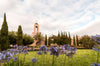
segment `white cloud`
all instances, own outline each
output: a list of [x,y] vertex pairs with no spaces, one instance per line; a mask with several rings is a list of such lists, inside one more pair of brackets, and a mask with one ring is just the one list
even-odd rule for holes
[[[23,32],[31,35],[31,33],[32,33],[36,17],[38,20],[38,22],[40,26],[40,31],[45,34],[57,34],[58,31],[67,31],[73,33],[77,33],[75,32],[82,31],[78,34],[81,35],[81,32],[85,33],[85,28],[90,26],[90,25],[94,23],[95,25],[93,26],[96,26],[97,22],[99,22],[100,20],[100,3],[99,5],[100,1],[98,0],[87,0],[89,1],[85,0],[22,0],[24,1],[20,0],[0,0],[0,28],[1,26],[3,21],[3,17],[2,17],[4,12],[6,12],[7,16],[7,20],[9,27],[10,32],[12,30],[17,31],[18,25],[22,25],[23,31]],[[92,33],[90,34],[96,34],[97,31],[99,34],[99,27],[96,31],[96,32],[92,32],[92,29],[89,33],[88,31],[88,34]],[[88,30],[87,28],[87,30],[86,33]]]

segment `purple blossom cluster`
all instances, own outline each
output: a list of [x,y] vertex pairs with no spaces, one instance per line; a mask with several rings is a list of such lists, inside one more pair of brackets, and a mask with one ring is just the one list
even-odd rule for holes
[[56,55],[58,58],[59,54],[66,54],[66,56],[71,57],[76,53],[77,49],[77,48],[69,46],[71,45],[66,44],[64,46],[58,47],[60,46],[54,47],[52,47],[48,50],[50,50],[50,55]]
[[14,45],[13,48],[0,52],[0,60],[9,60],[13,58],[14,61],[18,60],[17,59],[17,57],[14,58],[14,56],[16,56],[20,53],[28,54],[28,50],[26,49],[29,47],[25,46],[20,46]]
[[98,44],[93,47],[91,48],[95,51],[96,51],[100,52],[100,45]]
[[95,45],[92,49],[95,51],[97,51],[97,63],[94,63],[90,65],[92,66],[100,66],[100,64],[98,64],[99,58],[100,46],[98,43],[97,45]]
[[100,35],[95,35],[97,36],[93,36],[93,40],[97,42],[99,45],[100,43]]
[[92,66],[100,66],[100,64],[94,63],[92,64],[90,65]]
[[59,54],[59,50],[58,47],[50,47],[49,51],[50,49],[50,55],[56,55],[58,58]]
[[42,55],[42,53],[47,54],[47,47],[44,45],[43,44],[40,48],[40,49],[37,53],[37,54]]
[[37,62],[37,59],[36,58],[32,58],[31,61],[33,63]]

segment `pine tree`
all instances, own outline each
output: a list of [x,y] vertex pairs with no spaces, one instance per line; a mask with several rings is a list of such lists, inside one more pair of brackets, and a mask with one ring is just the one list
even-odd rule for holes
[[78,36],[76,34],[76,38],[77,46],[79,46]]
[[76,45],[75,42],[75,36],[73,36],[73,44]]
[[4,19],[1,30],[1,37],[3,38],[0,38],[2,42],[1,43],[1,50],[5,50],[9,48],[9,44],[8,33],[8,27],[6,19],[6,13],[4,13]]
[[21,25],[19,25],[17,35],[17,44],[19,45],[23,45],[23,33]]
[[45,35],[45,45],[47,45],[47,35]]

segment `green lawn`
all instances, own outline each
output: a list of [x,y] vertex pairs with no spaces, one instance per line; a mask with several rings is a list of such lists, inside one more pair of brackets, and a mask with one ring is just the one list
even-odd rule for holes
[[[86,49],[78,49],[76,54],[71,58],[69,58],[63,54],[64,55],[59,55],[59,57],[56,57],[55,55],[54,60],[54,66],[89,66],[93,63],[96,63],[97,56],[97,52],[92,50]],[[48,54],[50,54],[50,52],[46,55],[39,55],[35,52],[37,51],[32,51],[34,52],[28,52],[30,53],[25,56],[24,54],[21,54],[19,58],[21,59],[19,60],[23,60],[24,59],[24,55],[25,57],[24,66],[52,66],[53,56]],[[37,62],[32,65],[31,59],[33,58],[37,58]],[[99,62],[100,64],[100,61]]]

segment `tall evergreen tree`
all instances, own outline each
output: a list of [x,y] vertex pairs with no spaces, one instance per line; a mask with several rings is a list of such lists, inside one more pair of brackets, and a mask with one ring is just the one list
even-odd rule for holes
[[45,35],[45,45],[47,45],[47,35]]
[[68,36],[69,42],[70,46],[71,44],[71,40],[70,31],[69,33],[69,38]]
[[51,38],[49,36],[48,40],[48,44],[50,47],[51,42]]
[[[1,47],[1,38],[0,40],[0,49]],[[0,31],[0,39],[1,37],[1,29]]]
[[19,25],[17,35],[17,44],[19,45],[23,45],[23,33],[21,25]]
[[57,41],[58,46],[60,43],[60,32],[58,32]]
[[1,43],[1,50],[5,50],[9,48],[9,44],[8,33],[8,27],[6,19],[6,13],[4,13],[4,18],[1,30],[1,37],[3,38],[0,38],[2,42]]
[[73,44],[76,45],[75,40],[75,36],[73,36]]
[[77,46],[79,46],[78,34],[77,36],[76,34],[76,38]]

